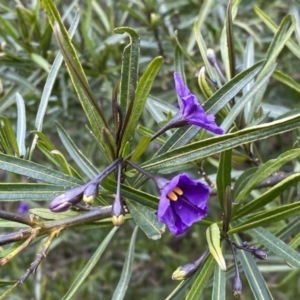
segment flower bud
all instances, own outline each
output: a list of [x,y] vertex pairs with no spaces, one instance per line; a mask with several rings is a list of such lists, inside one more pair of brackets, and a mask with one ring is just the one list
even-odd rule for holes
[[217,61],[215,53],[213,50],[214,49],[209,48],[208,50],[207,48],[207,58],[209,62],[212,66],[215,66],[217,63]]
[[121,199],[117,195],[113,203],[112,208],[111,215],[112,213],[112,221],[115,226],[119,226],[123,224],[124,222],[125,209],[124,208]]
[[254,251],[253,254],[255,257],[261,260],[263,260],[267,259],[267,254],[264,250],[258,249]]
[[55,198],[49,205],[49,209],[54,212],[61,212],[65,211],[69,209],[74,205],[80,202],[82,198],[84,190],[86,187],[86,185],[82,185],[84,186],[77,187],[69,190]]
[[188,263],[184,265],[179,267],[173,272],[172,277],[173,280],[183,280],[191,276],[195,271],[199,265],[199,264],[192,263]]
[[99,185],[96,183],[92,183],[88,185],[84,191],[83,196],[83,201],[84,203],[89,205],[93,203],[96,198],[98,194]]
[[234,298],[235,297],[239,297],[242,293],[242,282],[240,278],[239,274],[236,274],[236,276],[234,278],[232,287],[233,291]]

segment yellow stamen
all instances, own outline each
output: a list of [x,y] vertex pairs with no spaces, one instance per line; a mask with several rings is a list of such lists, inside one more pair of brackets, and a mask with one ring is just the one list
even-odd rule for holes
[[183,193],[182,189],[178,188],[180,187],[175,187],[173,191],[174,192],[179,195],[183,195]]
[[167,195],[170,200],[176,201],[178,198],[176,194],[172,191],[173,192],[168,193],[168,195]]

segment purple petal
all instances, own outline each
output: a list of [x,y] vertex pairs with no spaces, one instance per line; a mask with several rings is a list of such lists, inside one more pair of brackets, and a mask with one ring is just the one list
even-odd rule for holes
[[205,111],[199,102],[196,96],[190,92],[190,91],[185,85],[182,78],[179,74],[175,72],[174,75],[175,85],[177,94],[179,95],[182,101],[182,105],[181,110],[182,117],[188,124],[198,126],[212,132],[216,134],[222,134],[224,133],[223,129],[218,126],[214,121],[214,116],[210,114],[211,115],[206,115]]
[[192,94],[191,93],[190,91],[184,83],[184,82],[180,74],[175,72],[174,75],[175,87],[176,91],[179,96],[179,97],[183,98],[188,96]]
[[[166,224],[171,232],[176,235],[184,232],[195,222],[199,221],[206,215],[208,210],[207,204],[208,203],[210,188],[201,182],[191,179],[187,174],[183,173],[174,177],[168,182],[165,181],[165,185],[160,189],[161,195],[157,215],[158,219]],[[178,198],[176,201],[170,200],[167,195],[177,187],[179,187],[183,192],[182,196],[177,194]]]
[[167,225],[169,229],[172,234],[177,235],[184,233],[189,227],[189,226],[182,222],[181,217],[176,214],[170,206],[169,205],[169,209],[165,211],[165,213],[159,217],[158,215],[158,218],[159,220]]

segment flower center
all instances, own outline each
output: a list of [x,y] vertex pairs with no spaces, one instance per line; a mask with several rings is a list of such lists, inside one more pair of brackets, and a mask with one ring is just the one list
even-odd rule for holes
[[176,187],[172,190],[174,191],[169,192],[167,195],[170,200],[175,201],[178,199],[178,194],[179,196],[183,195],[183,193],[182,189],[178,188],[180,187]]

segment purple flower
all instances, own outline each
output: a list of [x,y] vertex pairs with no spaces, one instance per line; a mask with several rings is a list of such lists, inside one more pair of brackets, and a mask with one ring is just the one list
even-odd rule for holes
[[22,201],[21,201],[18,208],[18,213],[22,214],[27,212],[29,210],[29,206],[26,202]]
[[160,221],[166,224],[174,235],[178,235],[183,233],[195,222],[200,220],[207,215],[208,208],[207,203],[210,193],[209,187],[201,182],[191,179],[187,174],[183,173],[176,176],[172,179],[170,181],[160,177],[155,178],[156,183],[161,193],[157,216]]
[[185,86],[184,82],[180,75],[175,72],[174,75],[175,85],[176,91],[178,95],[182,101],[182,105],[180,110],[174,118],[177,118],[185,124],[195,125],[217,134],[223,134],[223,129],[221,128],[214,122],[215,118],[213,114],[206,115],[206,114],[203,108],[200,104],[196,96],[190,92],[187,86]]

